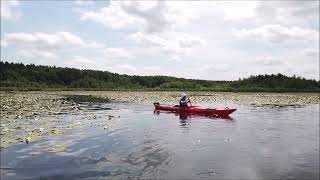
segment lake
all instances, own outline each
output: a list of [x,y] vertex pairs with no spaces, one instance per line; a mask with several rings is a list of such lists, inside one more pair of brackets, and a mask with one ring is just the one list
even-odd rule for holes
[[[43,178],[54,179],[135,179],[139,178],[164,179],[307,179],[319,179],[319,104],[310,105],[278,107],[270,106],[240,105],[235,104],[231,106],[239,109],[226,119],[214,118],[202,116],[185,116],[180,114],[160,112],[154,112],[153,104],[145,103],[111,103],[107,104],[81,104],[79,110],[51,115],[41,114],[18,120],[25,123],[31,119],[52,118],[60,119],[56,122],[51,122],[51,126],[58,126],[67,123],[73,123],[80,126],[71,129],[61,136],[46,136],[28,144],[24,143],[16,144],[1,150],[1,179],[39,179]],[[48,152],[48,147],[62,144],[65,150],[58,152]],[[223,104],[215,104],[214,107],[224,107]]]

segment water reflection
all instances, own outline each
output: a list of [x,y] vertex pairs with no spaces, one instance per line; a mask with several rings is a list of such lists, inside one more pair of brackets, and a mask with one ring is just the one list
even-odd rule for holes
[[184,121],[188,119],[189,116],[189,119],[192,117],[187,115],[189,114],[183,113],[179,113],[179,117],[181,121]]
[[100,104],[96,103],[98,104],[86,103],[82,103],[78,104],[80,105],[78,108],[78,110],[89,111],[87,112],[93,111],[97,111],[110,110],[114,110],[114,109],[109,107],[105,107],[104,104]]
[[[172,161],[171,156],[169,152],[164,148],[163,148],[157,140],[153,139],[147,139],[141,144],[135,148],[131,150],[129,154],[127,154],[121,158],[122,163],[127,163],[128,167],[136,167],[134,171],[134,169],[129,170],[129,173],[131,177],[136,177],[151,176],[151,177],[161,169],[160,166],[163,165],[167,165]],[[122,164],[123,167],[126,164]]]

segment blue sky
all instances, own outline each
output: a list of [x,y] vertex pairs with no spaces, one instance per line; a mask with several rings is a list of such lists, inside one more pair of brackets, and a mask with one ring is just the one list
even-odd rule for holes
[[166,75],[189,78],[216,80],[233,80],[251,75],[260,74],[282,73],[288,75],[295,74],[306,78],[319,79],[319,1],[284,1],[280,2],[254,1],[160,1],[20,1],[10,0],[1,2],[1,60],[5,61],[29,63],[86,69],[106,70],[123,74],[150,75]]

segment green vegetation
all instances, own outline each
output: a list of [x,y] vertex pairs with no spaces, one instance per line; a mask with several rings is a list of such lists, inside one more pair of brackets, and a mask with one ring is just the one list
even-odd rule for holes
[[263,75],[254,76],[236,81],[212,81],[187,79],[164,76],[137,76],[121,75],[105,71],[87,70],[82,70],[71,68],[67,68],[44,66],[37,66],[32,64],[26,65],[19,63],[10,63],[0,61],[0,84],[1,90],[173,90],[218,91],[231,91],[236,92],[240,91],[257,92],[257,91],[264,92],[320,92],[320,82],[315,80],[310,80],[296,76],[288,77],[281,74]]

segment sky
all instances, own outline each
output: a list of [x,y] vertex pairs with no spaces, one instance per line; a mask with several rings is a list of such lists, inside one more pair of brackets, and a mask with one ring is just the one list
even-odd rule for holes
[[290,76],[295,75],[311,79],[319,80],[319,1],[88,1],[31,1],[1,0],[1,61],[29,63],[53,66],[100,70],[132,75],[163,75],[195,79],[218,80],[235,80],[253,75],[281,73]]

